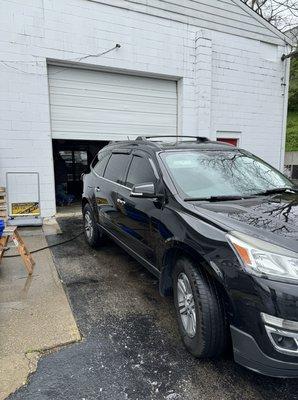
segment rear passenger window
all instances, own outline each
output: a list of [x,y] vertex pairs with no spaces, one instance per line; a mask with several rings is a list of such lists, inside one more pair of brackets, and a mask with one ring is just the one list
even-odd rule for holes
[[123,183],[124,174],[127,166],[128,161],[130,156],[127,154],[112,154],[108,162],[104,175],[105,178],[118,183]]
[[135,184],[139,184],[149,182],[153,182],[153,184],[156,180],[152,167],[150,163],[147,159],[138,156],[134,156],[131,163],[128,173],[126,182],[126,186],[132,188]]
[[95,173],[100,176],[103,176],[104,171],[107,163],[109,159],[111,153],[106,151],[105,152],[99,153],[98,156],[98,161],[94,167],[93,168]]

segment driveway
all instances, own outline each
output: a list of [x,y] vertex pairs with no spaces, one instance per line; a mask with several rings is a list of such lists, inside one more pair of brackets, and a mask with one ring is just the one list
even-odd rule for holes
[[[91,249],[84,243],[84,239],[81,235],[76,241],[52,249],[54,260],[59,274],[64,283],[76,319],[83,338],[81,342],[44,356],[39,362],[37,372],[32,374],[27,385],[10,397],[11,400],[73,399],[77,400],[110,399],[115,400],[126,399],[139,400],[154,399],[181,400],[233,399],[250,400],[267,399],[273,400],[298,399],[298,380],[285,380],[266,378],[253,373],[235,364],[230,355],[218,361],[200,361],[193,358],[182,346],[178,333],[171,299],[159,297],[157,280],[122,250],[110,242],[97,251]],[[71,237],[82,229],[81,218],[66,218],[59,221],[64,233],[62,237],[49,236],[50,243]]]

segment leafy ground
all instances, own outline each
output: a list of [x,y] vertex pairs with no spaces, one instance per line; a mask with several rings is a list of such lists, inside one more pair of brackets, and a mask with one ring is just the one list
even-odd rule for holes
[[287,134],[286,147],[286,151],[298,151],[298,111],[291,111],[288,113]]

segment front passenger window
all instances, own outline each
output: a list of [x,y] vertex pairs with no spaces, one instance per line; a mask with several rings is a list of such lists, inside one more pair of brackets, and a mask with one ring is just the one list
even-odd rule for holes
[[126,177],[124,176],[126,169],[130,156],[127,154],[115,153],[117,154],[112,154],[109,160],[105,170],[104,177],[105,178],[111,181],[121,184],[123,183],[122,180]]
[[130,165],[130,166],[127,177],[126,184],[127,187],[132,188],[135,184],[139,184],[149,182],[156,182],[156,178],[153,171],[152,167],[149,161],[146,159],[139,156],[134,156]]

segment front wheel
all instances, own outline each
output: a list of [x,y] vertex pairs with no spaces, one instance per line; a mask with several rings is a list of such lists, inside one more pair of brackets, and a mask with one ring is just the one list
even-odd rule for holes
[[89,204],[86,204],[83,209],[83,216],[84,230],[85,238],[87,242],[91,247],[95,248],[99,246],[101,244],[102,240],[102,235],[95,220],[92,209]]
[[198,358],[210,358],[217,357],[223,353],[226,347],[227,339],[227,332],[225,315],[223,305],[216,286],[210,278],[196,267],[192,261],[186,258],[180,258],[176,263],[173,273],[174,300],[180,333],[185,346],[191,354]]

